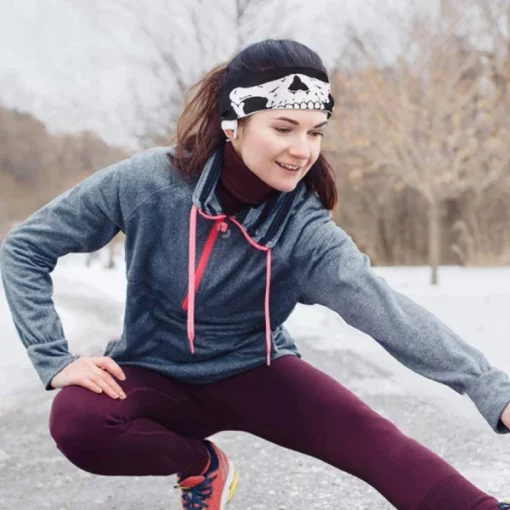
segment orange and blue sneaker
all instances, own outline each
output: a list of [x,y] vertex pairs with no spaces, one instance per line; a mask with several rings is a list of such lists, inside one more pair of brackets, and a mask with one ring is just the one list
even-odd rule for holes
[[510,499],[505,499],[505,500],[499,503],[498,510],[510,510]]
[[231,502],[234,495],[238,481],[238,474],[233,463],[229,461],[225,453],[210,441],[204,439],[204,443],[210,455],[209,461],[203,472],[199,475],[184,477],[177,475],[178,484],[174,487],[182,490],[181,501],[183,510],[225,510],[225,505]]

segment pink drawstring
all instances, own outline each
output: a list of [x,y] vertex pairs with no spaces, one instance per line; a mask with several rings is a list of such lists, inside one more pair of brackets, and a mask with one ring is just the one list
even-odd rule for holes
[[266,340],[267,366],[270,366],[271,362],[271,334],[270,311],[270,296],[271,274],[271,262],[272,258],[271,253],[271,249],[265,246],[260,245],[253,241],[242,225],[234,218],[229,219],[238,226],[249,243],[257,249],[263,251],[267,251],[266,272],[266,281],[265,304],[265,318]]
[[[204,218],[211,219],[225,219],[226,215],[211,216],[204,213],[193,204],[190,215],[189,240],[188,292],[187,333],[190,345],[191,353],[194,354],[194,330],[195,280],[196,246],[196,234],[197,210]],[[272,262],[271,249],[260,245],[252,240],[242,225],[234,218],[230,218],[232,222],[236,224],[250,244],[257,249],[263,251],[267,251],[266,270],[266,286],[264,307],[265,313],[265,318],[267,365],[270,366],[271,362],[271,334],[270,309],[271,260]]]
[[267,249],[266,276],[265,310],[266,336],[267,362],[267,366],[270,366],[271,362],[271,335],[270,312],[270,294],[271,272],[271,249]]
[[196,246],[196,234],[197,212],[197,207],[193,204],[190,215],[189,240],[189,256],[188,279],[188,300],[187,331],[190,348],[192,355],[194,352],[194,316],[195,294],[195,280]]

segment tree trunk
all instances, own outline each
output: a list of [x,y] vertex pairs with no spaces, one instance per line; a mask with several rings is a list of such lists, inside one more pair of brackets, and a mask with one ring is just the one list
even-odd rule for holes
[[438,285],[438,268],[440,264],[441,244],[441,230],[440,219],[441,203],[435,200],[429,204],[429,237],[428,241],[429,251],[429,262],[431,269],[431,285]]

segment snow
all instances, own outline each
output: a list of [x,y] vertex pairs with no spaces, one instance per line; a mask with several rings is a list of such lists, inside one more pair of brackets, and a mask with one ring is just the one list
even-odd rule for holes
[[[510,268],[476,268],[442,267],[439,273],[440,284],[436,287],[429,284],[430,270],[425,267],[382,267],[373,269],[396,290],[406,295],[432,312],[468,342],[482,351],[492,364],[510,373]],[[298,305],[286,324],[298,343],[305,342],[320,350],[355,351],[393,375],[382,378],[377,385],[371,378],[364,392],[399,394],[404,389],[430,395],[455,402],[456,407],[465,405],[468,415],[470,402],[460,403],[457,395],[448,388],[428,380],[404,367],[387,353],[372,338],[350,327],[336,314],[320,306],[306,306]],[[113,270],[104,269],[102,262],[95,261],[89,269],[85,265],[85,256],[74,254],[61,258],[53,274],[55,303],[73,353],[86,352],[90,336],[83,333],[91,330],[96,317],[94,310],[87,313],[77,303],[93,300],[101,308],[107,303],[114,303],[119,311],[111,316],[101,331],[109,331],[110,337],[120,332],[126,284],[124,273],[125,267],[122,259],[117,259],[117,267]],[[3,354],[0,360],[0,398],[4,400],[28,384],[39,382],[14,328],[2,288],[0,295],[0,326],[2,333]]]

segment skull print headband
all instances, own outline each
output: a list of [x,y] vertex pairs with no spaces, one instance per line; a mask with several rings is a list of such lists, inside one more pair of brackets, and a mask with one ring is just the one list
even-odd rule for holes
[[334,101],[330,91],[330,85],[326,73],[312,68],[304,67],[283,67],[260,72],[244,72],[240,78],[229,81],[220,88],[219,95],[220,116],[222,120],[221,129],[233,129],[236,138],[238,120],[259,111],[274,109],[297,109],[320,110],[326,111],[329,118],[333,112],[334,106]]

